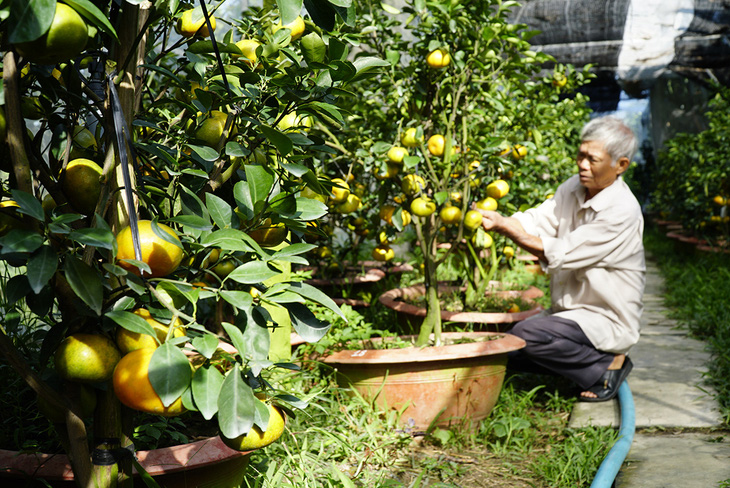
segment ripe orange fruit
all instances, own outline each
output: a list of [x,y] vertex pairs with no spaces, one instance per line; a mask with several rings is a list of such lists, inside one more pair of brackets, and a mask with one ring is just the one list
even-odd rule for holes
[[402,164],[404,157],[408,155],[408,150],[401,146],[393,146],[388,150],[387,155],[389,162],[396,164]]
[[488,197],[484,199],[476,202],[476,207],[482,210],[486,210],[491,211],[497,210],[498,206],[498,202],[492,197]]
[[298,16],[295,20],[282,26],[281,21],[273,27],[273,32],[276,32],[282,28],[286,28],[290,30],[290,35],[292,40],[296,40],[300,38],[306,30],[306,26],[301,16]]
[[64,194],[75,211],[85,215],[93,214],[101,193],[101,184],[100,179],[102,175],[102,168],[96,163],[88,159],[80,158],[69,162],[62,176],[62,189]]
[[266,218],[260,227],[248,232],[248,235],[252,237],[258,244],[264,247],[274,247],[279,245],[286,239],[288,232],[287,227],[282,223],[273,224],[271,218]]
[[505,246],[502,252],[505,257],[509,259],[510,258],[514,257],[515,253],[515,251],[513,247],[509,246]]
[[416,197],[411,203],[410,207],[412,213],[420,217],[426,217],[434,213],[436,209],[436,203],[429,199],[425,197]]
[[346,214],[351,213],[359,209],[362,205],[361,199],[356,195],[351,193],[344,202],[340,203],[336,208],[337,213]]
[[401,189],[406,195],[411,196],[416,194],[425,189],[426,185],[425,179],[418,175],[414,174],[408,174],[403,177],[401,184]]
[[84,383],[104,382],[110,379],[116,365],[122,356],[113,341],[106,337],[98,334],[77,333],[67,337],[61,342],[54,355],[54,364],[59,375],[66,380]]
[[[164,324],[154,319],[146,308],[135,309],[133,313],[145,319],[152,327],[155,330],[157,341],[152,336],[141,333],[132,332],[122,327],[118,327],[116,333],[115,337],[117,345],[123,354],[139,349],[146,348],[157,348],[159,343],[164,343],[167,338],[169,328],[169,324]],[[182,321],[178,318],[174,324],[173,337],[180,337],[186,334],[182,325]]]
[[395,252],[391,247],[386,244],[382,244],[375,247],[372,252],[372,257],[377,261],[384,262],[392,260],[395,256]]
[[121,403],[130,408],[144,412],[169,417],[179,415],[186,411],[180,397],[167,407],[163,405],[162,401],[153,388],[148,375],[150,361],[156,349],[152,348],[143,348],[131,352],[122,357],[113,372],[113,384],[114,392]]
[[410,127],[405,131],[401,137],[401,143],[406,147],[415,147],[423,142],[423,136],[418,137],[417,133],[417,129],[414,127]]
[[426,60],[429,67],[436,69],[447,67],[451,62],[451,56],[445,49],[440,48],[430,52],[427,57]]
[[[200,8],[193,8],[185,11],[179,19],[176,25],[176,30],[182,37],[191,38],[197,35],[199,37],[209,37],[210,35],[205,18]],[[216,30],[216,21],[215,17],[211,15],[210,18],[210,23],[213,30]]]
[[15,44],[15,47],[19,54],[29,61],[41,64],[54,65],[76,57],[86,46],[89,35],[87,25],[80,14],[68,5],[57,3],[53,19],[49,30],[37,39],[27,42]]
[[249,432],[235,438],[231,439],[221,435],[221,440],[229,447],[234,450],[245,451],[261,448],[266,446],[277,440],[283,434],[285,423],[285,413],[278,407],[269,404],[269,421],[265,431],[261,431],[257,426],[253,426]]
[[256,51],[261,44],[259,41],[252,39],[243,39],[236,42],[235,44],[239,49],[242,53],[241,55],[236,54],[232,54],[232,57],[237,58],[244,57],[246,61],[250,64],[255,64],[258,58]]
[[713,201],[716,205],[721,206],[723,206],[727,204],[727,199],[721,195],[716,195],[713,199]]
[[475,210],[470,210],[465,213],[464,219],[464,226],[468,229],[473,231],[480,227],[482,222],[482,215],[479,211]]
[[[392,205],[383,205],[380,209],[379,214],[380,218],[385,221],[390,225],[393,225],[393,216],[396,210],[396,207]],[[401,209],[401,217],[403,226],[408,225],[411,221],[411,216],[409,212],[404,209]]]
[[434,156],[438,157],[443,156],[446,142],[444,136],[440,134],[435,134],[430,137],[427,142],[427,146],[430,153]]
[[487,195],[495,199],[499,199],[505,196],[509,193],[509,184],[505,180],[499,179],[489,184],[486,189]]
[[[152,229],[152,222],[148,220],[140,220],[138,225],[141,249],[141,261],[145,262],[151,268],[151,273],[144,273],[148,277],[160,277],[168,275],[175,271],[182,260],[183,252],[180,247],[157,236]],[[122,261],[129,259],[136,259],[133,245],[131,228],[127,226],[118,233],[116,240],[118,247],[116,258],[120,267],[139,276],[141,271],[132,264]],[[175,241],[180,242],[174,230],[163,224],[158,224],[161,230],[166,233]]]
[[439,213],[439,216],[445,225],[453,225],[457,224],[461,221],[462,215],[461,209],[455,206],[449,205],[445,205]]
[[330,196],[330,200],[334,203],[341,203],[346,200],[350,193],[349,185],[341,178],[333,178],[331,181],[333,185]]
[[512,149],[512,157],[517,160],[522,159],[527,155],[527,149],[524,145],[516,144]]

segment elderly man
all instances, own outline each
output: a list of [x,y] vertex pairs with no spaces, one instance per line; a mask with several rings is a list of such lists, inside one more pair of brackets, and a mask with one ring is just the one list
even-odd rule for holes
[[554,197],[535,208],[507,217],[491,211],[482,211],[484,230],[501,233],[538,258],[550,276],[551,308],[542,314],[516,324],[510,332],[523,338],[528,345],[509,361],[514,366],[529,364],[570,379],[582,389],[580,400],[598,402],[612,399],[633,366],[626,353],[638,341],[645,276],[644,252],[642,243],[643,219],[640,206],[621,176],[626,171],[637,148],[636,136],[621,120],[610,117],[592,119],[583,129],[577,159],[578,173],[559,186]]

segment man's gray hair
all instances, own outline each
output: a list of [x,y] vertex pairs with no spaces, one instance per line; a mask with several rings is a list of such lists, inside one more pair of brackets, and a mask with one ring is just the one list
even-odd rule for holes
[[581,142],[596,141],[603,142],[605,151],[610,155],[613,166],[621,157],[627,157],[630,162],[638,149],[638,141],[633,131],[621,120],[617,118],[609,116],[604,116],[592,120],[585,125],[581,132]]

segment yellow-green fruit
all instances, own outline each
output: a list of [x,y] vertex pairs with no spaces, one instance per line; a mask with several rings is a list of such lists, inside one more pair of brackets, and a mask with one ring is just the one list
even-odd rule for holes
[[482,215],[479,211],[475,210],[470,210],[465,213],[464,219],[464,226],[468,229],[473,231],[480,227],[482,222]]
[[100,179],[102,175],[102,168],[95,162],[84,158],[80,158],[69,162],[64,172],[62,179],[62,188],[65,196],[75,211],[85,215],[89,215],[93,213],[95,209],[101,193],[101,184]]
[[91,383],[107,381],[111,378],[115,367],[122,356],[112,340],[102,335],[82,333],[77,333],[64,339],[59,346],[54,355],[54,361],[56,370],[61,377],[67,380],[83,383]]
[[451,62],[451,57],[449,53],[445,50],[439,48],[429,53],[426,60],[429,67],[436,69],[447,67]]
[[222,441],[229,447],[234,450],[245,451],[262,448],[270,444],[279,439],[284,430],[285,422],[285,416],[282,410],[278,407],[271,405],[269,407],[269,421],[265,431],[261,431],[257,426],[253,426],[249,432],[240,436],[233,438],[228,438],[223,435],[220,436]]
[[461,220],[462,216],[462,212],[460,208],[453,206],[447,205],[442,208],[439,214],[439,216],[445,225],[453,225],[458,224]]
[[[154,348],[158,347],[158,343],[164,343],[167,338],[169,326],[162,323],[154,319],[148,310],[144,309],[138,309],[133,312],[143,318],[151,325],[156,334],[156,339],[148,334],[132,332],[122,327],[118,327],[115,337],[117,345],[124,355],[134,350],[145,348]],[[175,322],[175,327],[171,337],[181,337],[185,335],[185,331],[179,318]]]
[[444,136],[440,134],[436,134],[431,136],[428,140],[427,145],[429,152],[434,156],[439,157],[444,154],[445,144],[446,142]]
[[213,110],[210,114],[201,124],[195,133],[195,137],[206,145],[210,147],[216,148],[223,134],[226,124],[227,116],[224,112]]
[[87,25],[79,14],[69,6],[61,3],[57,3],[52,23],[48,31],[36,40],[16,44],[15,47],[18,53],[26,59],[34,63],[54,65],[76,57],[85,47],[89,37]]
[[[201,9],[191,9],[184,12],[176,24],[176,31],[184,37],[191,38],[195,36],[204,37],[208,37],[210,34],[206,21]],[[216,21],[215,17],[211,15],[210,18],[210,23],[213,30],[216,30]]]
[[349,185],[341,178],[333,178],[331,181],[333,185],[330,196],[330,201],[337,204],[345,202],[350,193]]
[[301,16],[298,16],[295,20],[287,24],[283,25],[280,22],[273,27],[273,32],[277,32],[279,29],[286,28],[290,30],[290,35],[292,40],[296,40],[300,38],[303,34],[305,32],[306,26]]
[[393,146],[388,150],[387,155],[389,162],[396,164],[402,164],[404,157],[408,155],[408,150],[401,146]]
[[416,194],[425,189],[426,185],[425,180],[421,176],[413,174],[409,174],[404,176],[401,182],[401,189],[406,195],[411,196]]
[[374,248],[371,254],[376,261],[385,262],[392,260],[395,256],[394,250],[389,246],[385,244],[381,244]]
[[484,199],[476,202],[476,207],[482,210],[493,211],[497,210],[498,206],[497,200],[491,197],[488,197]]
[[420,217],[426,217],[434,213],[436,209],[436,203],[428,198],[422,197],[416,197],[411,203],[410,207],[412,213]]
[[236,58],[244,57],[246,61],[251,64],[255,64],[258,58],[256,51],[261,44],[257,41],[253,39],[243,39],[235,43],[235,44],[239,49],[242,53],[241,55],[233,54],[232,56]]
[[499,199],[505,196],[509,193],[509,184],[504,180],[499,179],[489,184],[486,189],[488,196],[495,199]]
[[346,214],[351,213],[359,209],[362,205],[361,199],[356,195],[351,193],[344,202],[340,203],[336,208],[337,212],[342,214]]
[[414,127],[410,127],[404,132],[401,138],[401,143],[406,147],[415,147],[423,142],[423,137],[421,134],[420,138],[417,134],[417,129]]

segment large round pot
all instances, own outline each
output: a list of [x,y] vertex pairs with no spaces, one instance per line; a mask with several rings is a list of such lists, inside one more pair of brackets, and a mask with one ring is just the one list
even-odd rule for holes
[[[411,347],[396,349],[372,349],[339,351],[324,358],[324,362],[336,368],[338,381],[341,386],[355,388],[366,400],[376,402],[381,408],[402,411],[399,421],[417,430],[423,430],[433,423],[442,426],[480,420],[487,417],[496,403],[503,384],[508,352],[520,349],[526,345],[521,338],[509,334],[488,332],[468,333],[443,333],[443,340],[447,345],[428,347]],[[469,342],[450,343],[457,339],[473,341]]]
[[[386,275],[384,271],[378,268],[372,268],[365,267],[361,268],[346,268],[343,275],[336,277],[327,278],[314,276],[313,278],[306,280],[306,283],[316,287],[326,294],[332,297],[341,297],[343,294],[343,290],[347,290],[350,294],[355,294],[361,292],[373,291],[378,282],[384,279]],[[351,304],[352,307],[363,306],[359,303]]]
[[[533,285],[526,290],[496,291],[499,286],[499,282],[492,282],[490,288],[487,292],[505,298],[511,298],[518,297],[532,305],[530,309],[518,312],[454,312],[445,310],[441,310],[441,317],[443,322],[451,322],[479,324],[486,328],[491,327],[495,331],[501,331],[511,324],[528,318],[541,312],[543,308],[533,300],[545,294]],[[427,309],[404,301],[414,299],[425,294],[425,285],[416,285],[411,287],[394,289],[385,292],[379,298],[380,303],[397,312],[402,324],[409,333],[417,331],[427,313]],[[464,291],[463,287],[439,285],[439,294],[448,293],[459,290]]]
[[[136,455],[139,462],[162,488],[238,488],[241,484],[250,459],[250,452],[241,452],[228,448],[217,436],[181,445],[147,451],[138,451]],[[63,454],[26,453],[20,454],[16,451],[0,450],[0,483],[3,487],[26,486],[35,486],[26,484],[27,479],[43,479],[54,487],[76,487],[70,462],[67,456]],[[134,487],[142,487],[147,486],[135,475]]]

